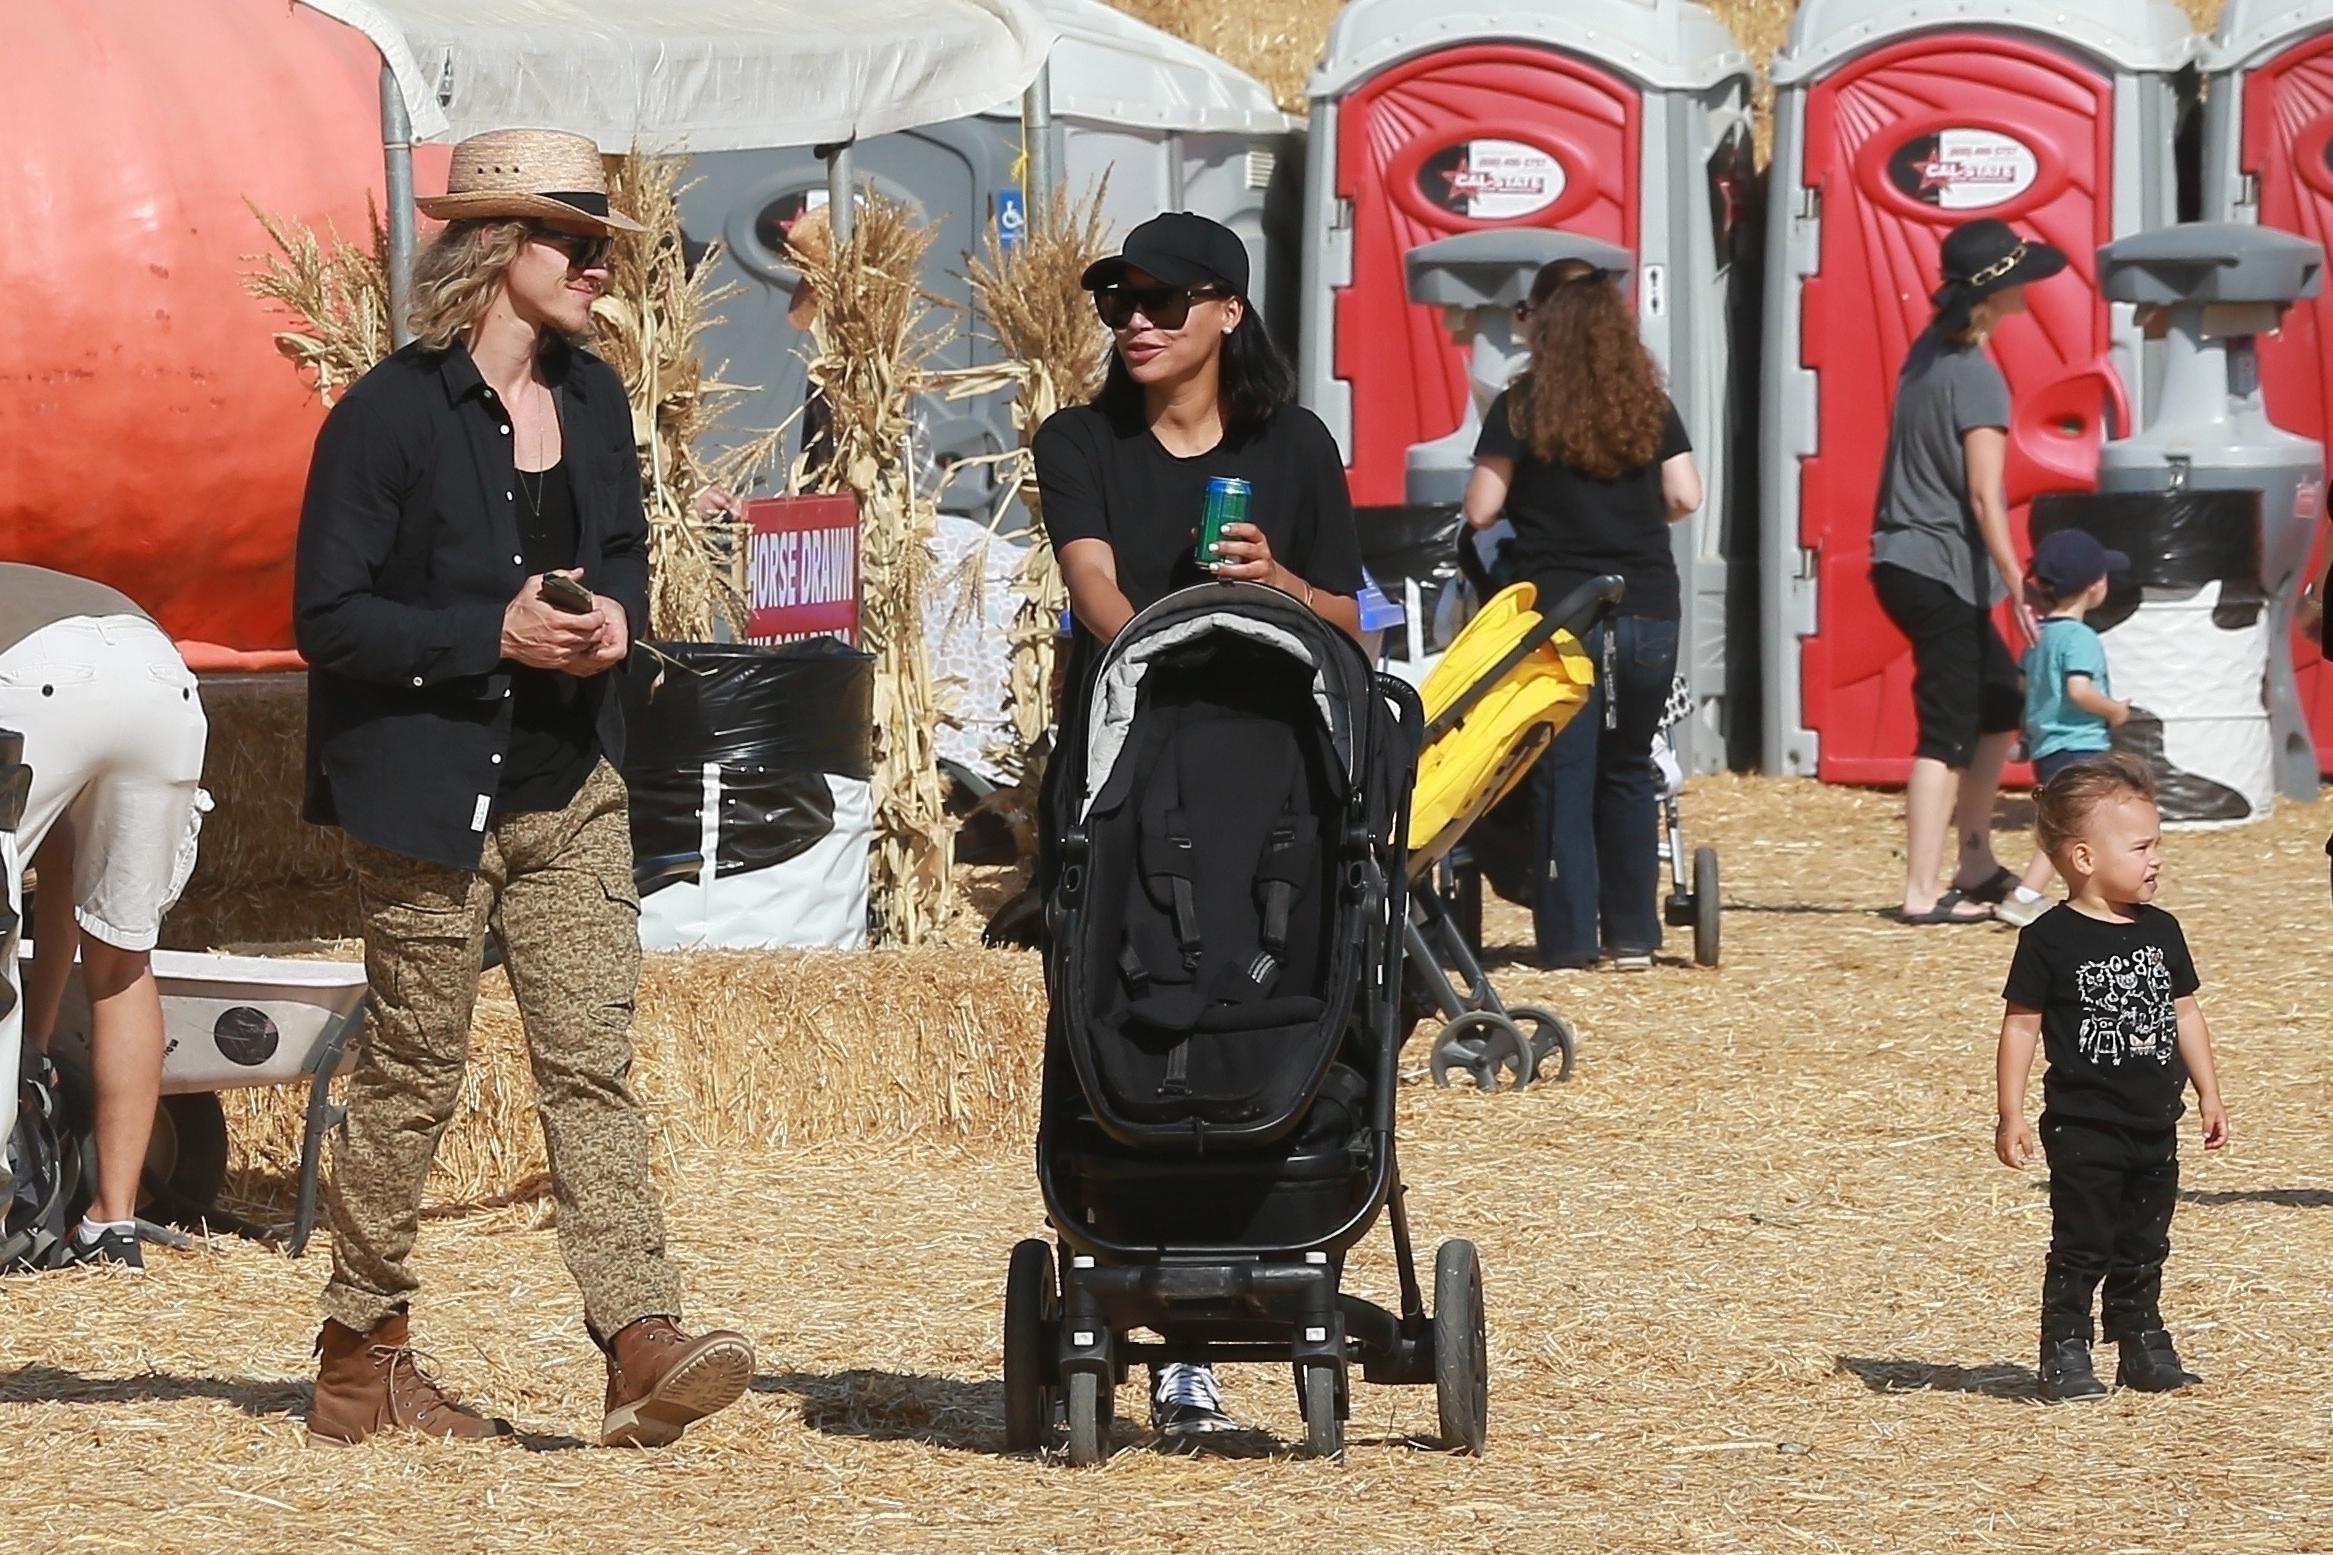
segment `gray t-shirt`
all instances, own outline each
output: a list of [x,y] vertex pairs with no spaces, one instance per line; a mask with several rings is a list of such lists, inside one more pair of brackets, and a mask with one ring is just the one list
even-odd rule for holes
[[0,562],[0,653],[4,653],[35,632],[56,622],[73,618],[146,615],[131,599],[111,588],[80,577],[28,564]]
[[2009,426],[2010,398],[2004,377],[1982,346],[1946,341],[1930,331],[1916,342],[1900,375],[1876,509],[1871,559],[1944,583],[1972,604],[1988,605],[2002,596],[2003,585],[1996,579],[1969,498],[1962,436],[1972,428]]

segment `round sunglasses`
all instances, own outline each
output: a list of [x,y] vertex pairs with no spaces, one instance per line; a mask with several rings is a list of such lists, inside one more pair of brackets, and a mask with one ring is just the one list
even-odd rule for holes
[[1211,287],[1146,287],[1108,286],[1094,293],[1097,312],[1106,326],[1115,331],[1128,328],[1138,311],[1153,327],[1170,332],[1184,327],[1191,307],[1199,301],[1223,299],[1226,293]]

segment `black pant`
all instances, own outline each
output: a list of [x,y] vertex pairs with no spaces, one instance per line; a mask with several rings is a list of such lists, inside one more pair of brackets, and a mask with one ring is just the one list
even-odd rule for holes
[[2132,1129],[2090,1119],[2061,1117],[2044,1112],[2039,1132],[2051,1173],[2052,1236],[2042,1298],[2042,1341],[2092,1337],[2091,1299],[2102,1283],[2101,1324],[2105,1340],[2114,1341],[2164,1326],[2158,1302],[2178,1184],[2176,1129]]
[[1969,766],[1981,736],[2018,730],[2024,712],[2021,674],[1988,609],[1962,599],[1949,585],[1884,562],[1872,568],[1871,578],[1882,609],[1910,642],[1914,664],[1913,693],[1918,732],[1916,755],[1958,770]]

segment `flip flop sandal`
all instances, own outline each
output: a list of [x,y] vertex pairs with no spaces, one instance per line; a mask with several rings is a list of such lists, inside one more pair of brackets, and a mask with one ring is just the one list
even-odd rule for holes
[[1968,924],[1989,923],[1994,921],[1993,914],[1989,911],[1973,916],[1959,914],[1956,909],[1965,905],[1991,905],[1979,902],[1959,889],[1947,889],[1928,912],[1918,915],[1897,913],[1898,921],[1912,925]]
[[1974,886],[1954,888],[1955,893],[1967,901],[1991,905],[1996,905],[2004,901],[2020,882],[2020,877],[2005,866],[2000,866],[1985,880]]

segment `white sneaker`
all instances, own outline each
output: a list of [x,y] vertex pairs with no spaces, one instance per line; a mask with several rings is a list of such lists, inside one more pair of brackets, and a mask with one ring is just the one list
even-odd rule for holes
[[2020,898],[2014,891],[1994,908],[1994,916],[1997,921],[2021,928],[2031,924],[2055,904],[2045,895],[2037,896],[2029,900]]
[[1158,1368],[1155,1378],[1151,1414],[1153,1430],[1168,1438],[1220,1433],[1236,1429],[1236,1423],[1223,1411],[1220,1385],[1213,1368],[1186,1363],[1169,1363]]

